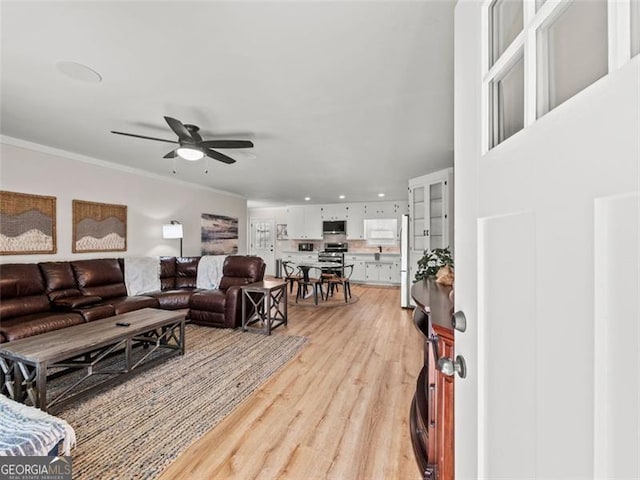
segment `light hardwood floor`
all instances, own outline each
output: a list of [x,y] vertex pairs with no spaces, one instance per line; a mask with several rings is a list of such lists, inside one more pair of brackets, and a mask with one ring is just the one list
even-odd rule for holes
[[289,326],[279,328],[272,333],[308,336],[308,343],[299,354],[230,414],[222,422],[183,453],[163,474],[162,479],[341,479],[419,479],[409,435],[409,410],[417,376],[422,363],[422,346],[411,320],[411,311],[399,308],[399,288],[352,285],[352,291],[360,300],[351,306],[333,308],[289,307]]

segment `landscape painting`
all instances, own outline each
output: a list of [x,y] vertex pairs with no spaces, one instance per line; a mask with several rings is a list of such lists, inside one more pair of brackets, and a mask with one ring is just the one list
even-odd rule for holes
[[238,218],[230,217],[221,215],[207,214],[203,213],[201,217],[201,233],[202,255],[226,255],[238,253]]
[[127,247],[127,206],[100,203],[77,200],[73,200],[73,228],[72,253],[91,252],[126,251]]
[[56,253],[56,197],[35,195],[4,191],[0,191],[0,255],[40,254],[51,254]]

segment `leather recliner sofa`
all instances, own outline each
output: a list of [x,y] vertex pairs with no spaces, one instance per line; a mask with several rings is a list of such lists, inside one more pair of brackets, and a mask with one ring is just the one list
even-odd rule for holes
[[208,303],[204,301],[196,302],[196,321],[207,325],[233,328],[241,323],[241,306],[239,294],[239,286],[263,280],[265,265],[261,257],[239,256],[228,256],[223,267],[223,276],[218,290],[196,290],[197,267],[200,257],[161,257],[161,291],[144,295],[128,296],[124,280],[124,261],[120,259],[101,259],[64,262],[45,262],[38,264],[10,264],[0,265],[0,342],[6,342],[147,307],[170,309],[190,308],[186,318],[191,318],[191,298],[198,293],[210,299]]

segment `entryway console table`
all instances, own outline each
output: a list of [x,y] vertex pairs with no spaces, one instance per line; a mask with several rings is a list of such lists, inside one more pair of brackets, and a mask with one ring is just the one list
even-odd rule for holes
[[454,387],[453,376],[447,376],[439,370],[438,360],[454,358],[454,336],[452,322],[453,304],[449,297],[451,287],[439,285],[432,280],[426,280],[412,285],[411,294],[418,307],[414,310],[414,324],[424,339],[423,347],[424,365],[417,379],[416,392],[411,406],[410,417],[410,431],[415,456],[423,479],[428,480],[454,480]]

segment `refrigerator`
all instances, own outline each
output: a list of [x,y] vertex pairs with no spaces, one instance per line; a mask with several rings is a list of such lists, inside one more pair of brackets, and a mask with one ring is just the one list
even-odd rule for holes
[[409,214],[403,214],[401,218],[400,235],[400,249],[401,261],[400,265],[401,287],[401,295],[400,304],[402,308],[408,308],[412,306],[411,292],[410,292],[412,284],[411,279],[410,255]]

